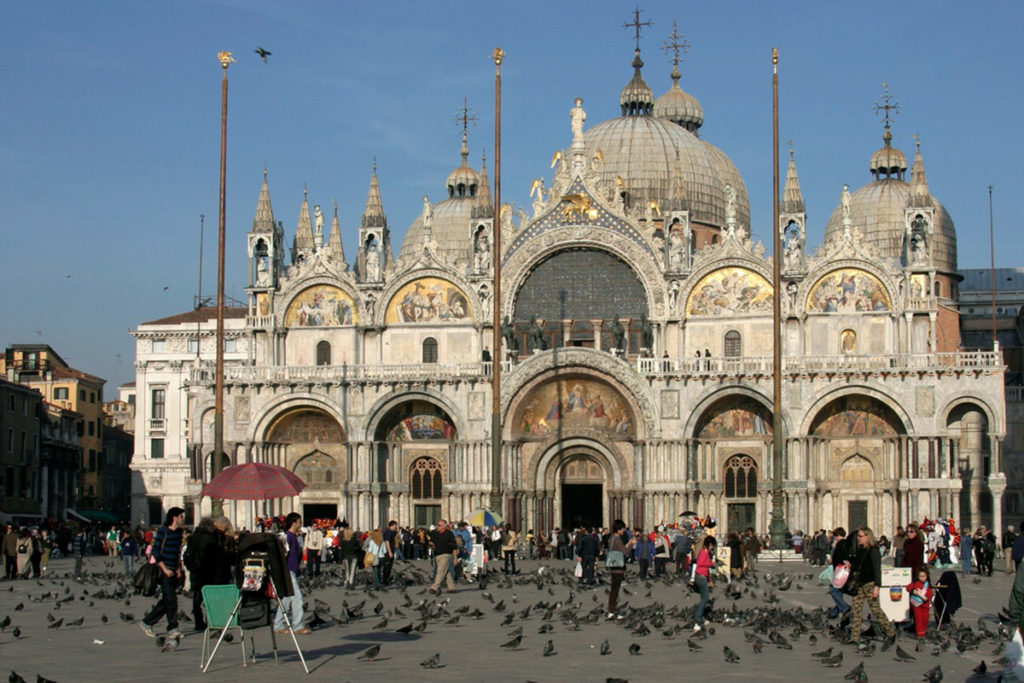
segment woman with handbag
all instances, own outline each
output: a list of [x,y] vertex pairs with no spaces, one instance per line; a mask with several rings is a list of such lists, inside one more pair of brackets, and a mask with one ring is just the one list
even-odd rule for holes
[[877,542],[871,529],[867,527],[862,527],[856,531],[856,553],[851,564],[853,571],[848,580],[844,591],[854,596],[851,614],[850,635],[846,643],[856,643],[860,638],[863,619],[863,608],[866,604],[870,606],[871,612],[884,630],[887,639],[895,639],[895,629],[892,623],[882,610],[879,601],[879,583],[881,579],[881,557]]

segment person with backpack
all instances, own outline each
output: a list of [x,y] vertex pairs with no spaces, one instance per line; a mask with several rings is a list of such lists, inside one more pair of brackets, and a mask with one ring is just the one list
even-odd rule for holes
[[571,548],[569,535],[567,529],[556,529],[557,533],[558,555],[558,559],[566,560],[570,559]]
[[600,542],[598,538],[591,529],[584,527],[581,531],[581,535],[578,545],[578,556],[582,565],[582,576],[579,581],[580,586],[588,586],[592,587],[596,584],[595,577],[595,566],[596,560],[600,552]]

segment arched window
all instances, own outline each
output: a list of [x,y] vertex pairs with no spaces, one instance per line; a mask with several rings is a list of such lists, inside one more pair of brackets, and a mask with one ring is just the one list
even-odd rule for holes
[[934,284],[934,296],[938,297],[942,297],[942,287],[941,282],[937,281]]
[[423,342],[422,347],[422,363],[438,363],[438,345],[437,340],[431,337],[427,337]]
[[435,458],[423,457],[413,462],[410,473],[411,496],[415,499],[440,499],[442,495],[442,475],[440,463]]
[[329,342],[325,341],[319,341],[316,346],[316,366],[327,366],[331,364],[331,346]]
[[750,456],[743,455],[741,456],[734,456],[726,462],[724,470],[724,495],[728,498],[751,498],[756,496],[757,488],[757,465]]
[[724,357],[740,357],[742,354],[742,343],[741,334],[735,330],[731,330],[726,333],[724,340]]

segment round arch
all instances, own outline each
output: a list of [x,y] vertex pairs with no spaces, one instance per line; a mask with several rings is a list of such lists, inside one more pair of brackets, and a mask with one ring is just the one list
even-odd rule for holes
[[621,489],[626,467],[620,456],[593,435],[571,435],[560,438],[554,436],[543,442],[538,450],[540,456],[534,459],[528,470],[526,481],[532,482],[536,491],[551,491],[556,482],[557,471],[564,462],[575,456],[583,454],[595,456],[605,473],[607,481],[613,489]]
[[351,431],[342,416],[331,402],[325,396],[304,392],[295,394],[290,394],[271,401],[252,417],[250,431],[250,440],[257,443],[263,442],[271,427],[288,412],[299,409],[317,410],[325,413],[339,425],[344,439],[350,440]]
[[997,415],[988,403],[975,396],[961,396],[950,400],[943,407],[939,414],[942,418],[941,427],[946,428],[948,424],[950,417],[958,408],[967,407],[973,407],[978,409],[985,415],[990,433],[997,438],[1001,438],[1004,436],[1005,428],[995,430],[996,425],[1002,426],[1001,421],[997,421]]
[[913,434],[916,430],[910,417],[900,404],[889,395],[867,386],[861,385],[853,385],[845,387],[828,390],[814,399],[810,406],[806,409],[800,423],[800,434],[810,434],[810,430],[813,423],[822,410],[835,400],[850,396],[861,396],[875,399],[890,409],[901,422],[901,426],[904,434]]
[[[682,317],[690,318],[698,316],[691,316],[688,309],[692,298],[699,287],[704,285],[708,277],[720,271],[735,269],[745,271],[761,278],[764,284],[771,290],[772,275],[770,270],[763,261],[741,258],[727,258],[729,259],[716,260],[706,263],[694,271],[686,280],[686,285],[680,293],[675,313]],[[774,291],[769,295],[774,297]]]
[[[732,398],[746,398],[754,401],[766,409],[771,416],[773,406],[771,400],[759,391],[746,387],[735,386],[737,387],[718,387],[709,389],[704,396],[699,397],[684,425],[682,433],[688,437],[696,437],[696,429],[700,425],[705,414],[719,402]],[[784,410],[782,415],[784,435],[790,432],[788,418]]]
[[452,269],[437,266],[424,268],[421,264],[416,263],[388,283],[376,299],[380,305],[375,307],[370,322],[375,326],[384,327],[388,307],[400,291],[408,285],[422,279],[434,279],[446,281],[460,290],[461,294],[465,296],[468,301],[471,314],[468,320],[462,322],[471,324],[480,319],[486,308],[480,299],[477,290],[462,276]]
[[358,325],[366,320],[367,313],[361,296],[344,281],[337,278],[320,276],[296,281],[284,289],[277,300],[274,313],[277,325],[281,328],[285,328],[285,321],[288,312],[297,298],[310,289],[317,287],[326,287],[340,290],[348,299],[353,307],[352,324]]
[[395,408],[405,403],[418,400],[432,404],[444,411],[455,426],[456,433],[460,435],[466,434],[467,427],[463,415],[453,403],[445,396],[429,390],[416,390],[397,394],[392,394],[377,400],[367,412],[367,418],[361,430],[360,436],[362,440],[367,441],[375,440],[375,436],[382,420]]

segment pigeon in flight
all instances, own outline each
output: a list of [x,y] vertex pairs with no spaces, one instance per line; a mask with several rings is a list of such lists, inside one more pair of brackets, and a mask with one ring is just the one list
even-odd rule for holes
[[271,56],[272,52],[268,51],[261,47],[257,47],[254,52],[259,55],[265,65],[267,62],[267,57]]

